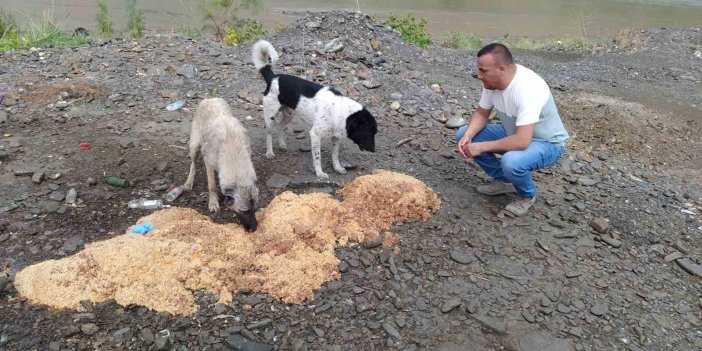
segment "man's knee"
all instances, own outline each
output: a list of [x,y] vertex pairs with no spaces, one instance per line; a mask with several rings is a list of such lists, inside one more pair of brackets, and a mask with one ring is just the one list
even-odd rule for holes
[[511,174],[517,171],[522,170],[522,160],[519,153],[511,151],[503,154],[501,159],[501,163],[502,169],[505,174]]

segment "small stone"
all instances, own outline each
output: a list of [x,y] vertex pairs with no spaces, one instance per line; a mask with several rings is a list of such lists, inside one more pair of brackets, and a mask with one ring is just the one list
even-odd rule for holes
[[449,254],[451,259],[455,261],[456,262],[463,264],[469,264],[473,262],[476,258],[472,253],[468,252],[460,251],[456,250],[452,250]]
[[183,76],[189,79],[193,79],[196,78],[198,71],[195,65],[193,64],[185,64],[177,71],[177,75],[182,76]]
[[430,86],[433,91],[437,93],[440,93],[441,92],[441,88],[439,84],[433,84]]
[[502,321],[492,317],[481,315],[475,315],[474,318],[482,325],[493,332],[503,335],[507,335],[507,329],[506,324]]
[[87,335],[92,335],[98,332],[99,331],[99,327],[95,324],[91,323],[86,323],[88,324],[82,324],[80,328],[83,333]]
[[39,201],[37,204],[37,208],[41,209],[41,213],[48,214],[54,213],[58,211],[60,207],[59,203],[55,201]]
[[590,222],[590,224],[594,229],[600,233],[605,233],[606,231],[609,227],[609,222],[604,218],[599,217],[594,219]]
[[507,349],[514,351],[574,351],[575,349],[568,340],[557,338],[549,334],[540,332],[529,332],[529,333],[511,337],[507,343]]
[[590,310],[591,313],[596,316],[602,316],[607,313],[609,309],[607,304],[599,303],[594,305],[593,305]]
[[578,277],[582,275],[582,273],[577,271],[569,271],[565,273],[565,276],[568,278],[573,278]]
[[284,188],[288,186],[291,180],[289,177],[276,173],[274,173],[266,182],[266,186],[270,188],[276,188],[280,189]]
[[65,198],[65,202],[68,204],[74,204],[77,200],[77,192],[75,188],[71,188],[67,193]]
[[396,101],[393,101],[390,105],[390,109],[394,111],[397,111],[400,107],[400,102]]
[[63,247],[65,251],[71,252],[76,251],[79,246],[83,245],[83,240],[80,236],[76,235],[75,235],[65,241]]
[[695,263],[689,259],[685,258],[681,259],[676,260],[679,266],[689,273],[696,276],[701,277],[702,277],[702,266],[698,264]]
[[335,53],[343,50],[344,48],[344,44],[342,39],[340,38],[335,38],[330,41],[324,46],[324,51],[328,53]]
[[0,125],[9,123],[8,122],[8,116],[7,112],[3,111],[0,111]]
[[263,344],[252,341],[240,335],[233,335],[226,338],[226,345],[229,349],[239,351],[270,351],[274,350],[272,345]]
[[449,119],[448,120],[445,125],[448,128],[459,128],[465,125],[466,125],[466,123],[462,116],[454,116]]
[[380,40],[376,39],[372,39],[370,42],[371,48],[375,51],[379,51],[381,48],[382,44]]
[[113,339],[117,342],[121,342],[128,341],[132,336],[131,330],[129,327],[125,327],[113,333]]
[[382,324],[383,329],[387,332],[388,335],[400,341],[401,337],[401,336],[399,332],[391,322],[387,321]]
[[368,89],[374,89],[380,87],[382,84],[379,82],[375,80],[371,79],[367,80],[362,81],[362,85]]
[[57,172],[52,172],[54,173],[49,173],[46,177],[52,180],[56,180],[59,179],[62,175],[61,173]]
[[169,164],[168,161],[163,161],[159,163],[156,168],[157,172],[163,172],[167,169]]
[[66,195],[64,192],[60,191],[54,191],[49,194],[49,199],[59,202],[63,201],[66,197]]
[[148,328],[141,329],[140,334],[141,339],[145,342],[145,343],[150,344],[154,343],[155,340],[155,336],[152,330]]
[[41,172],[37,172],[33,174],[32,178],[32,182],[36,184],[38,184],[42,183],[45,179],[45,173]]
[[91,186],[93,186],[97,184],[97,180],[94,178],[90,177],[86,179],[86,183]]
[[15,176],[32,176],[36,173],[32,170],[26,169],[18,169],[13,172]]
[[622,244],[622,242],[607,235],[603,235],[599,237],[602,241],[615,248],[617,248],[621,246]]
[[4,276],[0,276],[0,293],[4,291],[9,284],[9,277],[2,275]]
[[133,148],[135,145],[134,141],[129,139],[121,139],[119,143],[120,143],[120,147],[124,149]]
[[170,349],[172,345],[171,340],[167,335],[163,335],[159,334],[157,336],[156,334],[154,341],[154,345],[156,349],[157,350],[161,351]]
[[558,304],[557,309],[560,313],[562,313],[566,314],[571,312],[571,309],[563,304]]
[[667,255],[664,257],[664,261],[667,263],[677,260],[685,256],[681,253],[682,252],[676,251],[672,253]]
[[458,297],[453,299],[449,300],[440,308],[443,313],[447,313],[451,311],[457,307],[461,305],[461,301]]

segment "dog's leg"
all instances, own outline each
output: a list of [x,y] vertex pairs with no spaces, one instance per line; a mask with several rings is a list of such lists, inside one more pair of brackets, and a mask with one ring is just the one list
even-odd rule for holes
[[184,185],[183,186],[183,190],[186,191],[192,191],[195,176],[196,168],[197,150],[193,151],[190,151],[190,155],[191,163],[190,170],[186,181]]
[[311,141],[311,150],[315,172],[318,178],[328,178],[328,175],[322,171],[321,162],[321,143],[320,136],[316,133],[314,128],[309,132]]
[[191,164],[189,173],[186,181],[184,185],[183,184],[184,191],[191,191],[193,187],[196,169],[196,161],[198,156],[198,152],[200,147],[200,143],[201,135],[196,133],[191,133],[189,144],[189,155],[191,160]]
[[279,105],[275,106],[269,102],[268,104],[264,103],[264,118],[266,130],[266,158],[273,158],[275,155],[273,151],[272,140],[272,135],[276,130],[277,124],[274,120],[280,106]]
[[286,126],[290,123],[294,116],[294,110],[284,106],[281,110],[282,114],[282,118],[278,124],[277,128],[279,141],[279,147],[283,150],[287,150],[284,130]]
[[205,164],[206,168],[208,185],[209,200],[208,207],[211,212],[218,212],[220,208],[219,204],[219,200],[217,192],[217,184],[215,174],[214,167],[205,160]]
[[331,140],[332,140],[333,145],[332,154],[332,158],[333,166],[336,172],[341,174],[345,174],[346,173],[346,169],[342,166],[341,165],[339,161],[339,156],[340,140],[338,137],[332,136]]

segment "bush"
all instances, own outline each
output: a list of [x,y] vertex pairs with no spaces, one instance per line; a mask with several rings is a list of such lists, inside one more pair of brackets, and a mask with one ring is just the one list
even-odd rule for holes
[[114,33],[113,28],[113,23],[109,20],[108,16],[108,12],[106,0],[97,0],[98,8],[98,12],[96,17],[98,33],[103,37],[107,38],[111,37]]
[[243,34],[238,25],[241,21],[237,16],[238,9],[257,9],[263,6],[263,0],[200,0],[199,8],[205,20],[211,22],[211,30],[213,28],[216,36],[218,40],[225,41],[225,37],[230,34],[231,30],[237,31],[237,42],[229,45],[237,44]]
[[133,38],[137,39],[143,37],[144,27],[144,14],[143,9],[137,7],[137,0],[126,0],[127,20],[127,30]]
[[399,17],[393,14],[392,13],[384,24],[400,32],[405,41],[422,48],[426,47],[432,42],[430,34],[427,32],[426,27],[427,22],[425,18],[421,18],[418,23],[411,12],[404,17]]
[[470,32],[465,33],[453,32],[449,32],[444,39],[442,46],[450,48],[459,49],[473,50],[481,48],[483,43],[481,39]]

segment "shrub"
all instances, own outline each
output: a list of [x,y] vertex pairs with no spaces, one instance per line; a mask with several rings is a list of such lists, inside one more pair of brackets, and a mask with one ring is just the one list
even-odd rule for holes
[[426,47],[432,42],[430,34],[427,32],[426,27],[427,23],[426,19],[422,18],[417,22],[413,14],[409,13],[404,17],[399,17],[393,14],[391,14],[385,23],[388,26],[400,32],[405,41],[422,48]]

